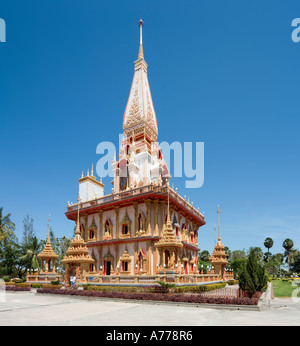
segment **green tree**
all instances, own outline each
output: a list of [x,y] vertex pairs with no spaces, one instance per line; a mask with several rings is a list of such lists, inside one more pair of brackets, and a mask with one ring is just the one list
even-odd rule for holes
[[229,268],[233,269],[234,273],[234,276],[237,277],[238,273],[243,265],[243,263],[245,263],[247,259],[247,257],[246,253],[242,250],[236,250],[232,251],[230,256],[228,259],[228,264]]
[[248,256],[252,250],[255,254],[258,260],[262,260],[263,258],[263,252],[261,248],[259,247],[250,247],[248,251]]
[[293,259],[295,254],[295,250],[293,249],[294,243],[291,239],[287,238],[288,239],[285,239],[283,243],[283,247],[285,250],[284,256],[286,259],[286,263],[288,263],[288,271],[290,271],[290,266],[293,262]]
[[7,241],[16,236],[15,235],[14,231],[15,229],[15,224],[10,220],[11,215],[10,213],[6,215],[3,215],[3,207],[1,207],[0,210],[0,244],[3,245]]
[[259,259],[257,255],[257,251],[255,248],[251,248],[249,254],[247,261],[243,265],[239,273],[239,286],[243,291],[247,291],[251,297],[256,291],[262,292],[266,289],[268,280],[265,270],[264,266],[262,266]]
[[224,248],[224,252],[225,250],[227,261],[231,256],[231,251],[226,245]]
[[24,262],[27,270],[28,268],[31,272],[32,269],[39,269],[39,261],[37,256],[39,253],[41,249],[41,244],[36,236],[35,236],[31,239],[31,243],[29,244],[27,244],[26,252],[25,253],[21,258]]
[[206,263],[209,263],[209,259],[210,255],[209,251],[205,250],[204,250],[200,252],[198,256],[199,260]]
[[272,248],[274,243],[272,238],[268,237],[269,238],[266,238],[264,242],[264,246],[266,247],[268,251],[267,250],[268,256],[269,259],[269,249]]
[[292,271],[299,273],[300,273],[300,252],[298,249],[295,253],[294,257],[294,261],[292,265],[291,266]]
[[265,267],[266,270],[270,276],[274,277],[281,276],[281,266],[283,263],[283,259],[284,259],[283,255],[284,254],[278,253],[274,255],[269,255],[269,260],[266,262]]
[[24,252],[26,253],[27,249],[28,249],[31,247],[32,241],[35,235],[33,223],[34,220],[27,214],[25,218],[23,220],[23,232],[22,245],[21,243]]
[[24,274],[24,268],[23,263],[21,259],[21,250],[19,244],[15,242],[11,241],[5,244],[2,248],[0,259],[0,276],[6,275],[10,277],[19,277],[21,278]]

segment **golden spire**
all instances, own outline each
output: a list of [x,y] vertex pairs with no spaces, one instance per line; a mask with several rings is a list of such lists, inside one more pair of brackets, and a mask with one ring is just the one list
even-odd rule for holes
[[215,235],[215,246],[216,244],[216,226],[214,227]]
[[220,213],[219,204],[217,209],[218,217],[218,245],[221,241],[220,232],[220,218],[219,217]]
[[142,29],[144,25],[144,23],[141,18],[139,22],[140,32],[140,41],[139,50],[138,59],[144,58],[143,51],[142,36]]
[[50,242],[50,222],[51,220],[50,215],[49,213],[48,224],[48,238]]
[[170,223],[171,224],[170,214],[169,205],[170,207],[169,198],[169,181],[167,186],[168,190],[168,203],[167,207],[168,205],[167,212],[167,223]]
[[80,236],[80,218],[79,214],[80,204],[80,194],[78,194],[78,200],[77,198],[78,203],[77,210],[78,208],[77,215],[77,225],[76,232],[75,234]]

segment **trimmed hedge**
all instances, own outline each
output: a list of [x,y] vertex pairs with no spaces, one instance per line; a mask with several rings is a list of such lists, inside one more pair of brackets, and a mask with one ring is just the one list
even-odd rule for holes
[[38,289],[36,293],[52,294],[63,295],[67,296],[98,297],[117,299],[129,299],[140,300],[157,301],[189,303],[210,304],[223,304],[246,305],[258,305],[258,298],[228,298],[220,297],[218,298],[200,295],[169,294],[162,294],[146,293],[142,294],[138,293],[120,292],[89,291],[81,290],[82,291],[65,289],[64,290],[50,289]]
[[[167,292],[176,293],[200,293],[207,292],[225,287],[227,283],[218,283],[216,284],[201,285],[187,286],[181,286],[170,288],[160,285],[156,285],[143,287],[117,286],[99,286],[88,284],[83,285],[83,289],[86,291],[90,291],[113,292],[118,292],[141,293],[169,293]],[[47,288],[44,285],[43,288]]]
[[218,289],[223,288],[226,286],[226,283],[218,283],[216,284],[201,285],[193,286],[182,286],[178,287],[178,292],[181,293],[202,293],[207,292]]
[[30,283],[29,283],[15,283],[15,287],[29,287],[30,289],[31,285]]
[[238,280],[228,280],[227,283],[229,285],[233,285],[238,284]]

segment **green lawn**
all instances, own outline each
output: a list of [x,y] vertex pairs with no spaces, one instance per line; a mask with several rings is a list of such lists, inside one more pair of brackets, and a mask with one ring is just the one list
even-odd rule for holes
[[[274,280],[272,281],[273,285],[274,297],[292,297],[292,293],[296,288],[297,290],[297,286],[293,286],[291,285],[293,284],[288,281],[276,280]],[[297,296],[300,297],[300,288],[298,288],[299,292],[298,292]]]

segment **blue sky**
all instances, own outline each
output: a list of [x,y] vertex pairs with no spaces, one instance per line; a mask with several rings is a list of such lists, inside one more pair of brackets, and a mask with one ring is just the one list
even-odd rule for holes
[[[214,226],[217,222],[216,205],[220,204],[222,242],[232,250],[261,246],[266,237],[272,237],[275,243],[272,252],[282,251],[282,242],[287,238],[292,238],[297,249],[300,243],[299,228],[300,219],[299,158],[299,109],[300,45],[291,41],[292,19],[300,17],[300,9],[297,1],[266,0],[192,1],[68,1],[64,0],[20,1],[0,3],[0,17],[6,21],[6,43],[0,43],[0,109],[1,125],[0,148],[0,206],[4,206],[4,213],[10,212],[15,223],[17,237],[22,237],[22,220],[28,214],[34,218],[35,231],[39,237],[46,238],[49,212],[56,236],[71,236],[74,224],[64,217],[68,201],[76,202],[79,176],[99,160],[96,150],[97,144],[103,141],[111,141],[117,144],[134,70],[133,62],[137,59],[139,38],[138,20],[142,18],[145,24],[143,32],[144,53],[148,68],[148,75],[159,128],[158,141],[205,142],[205,183],[200,189],[185,189],[184,179],[174,178],[173,182],[181,195],[187,195],[205,214],[207,224],[199,230],[199,247],[212,251],[214,240]],[[103,179],[109,192],[111,187],[109,179]]]

